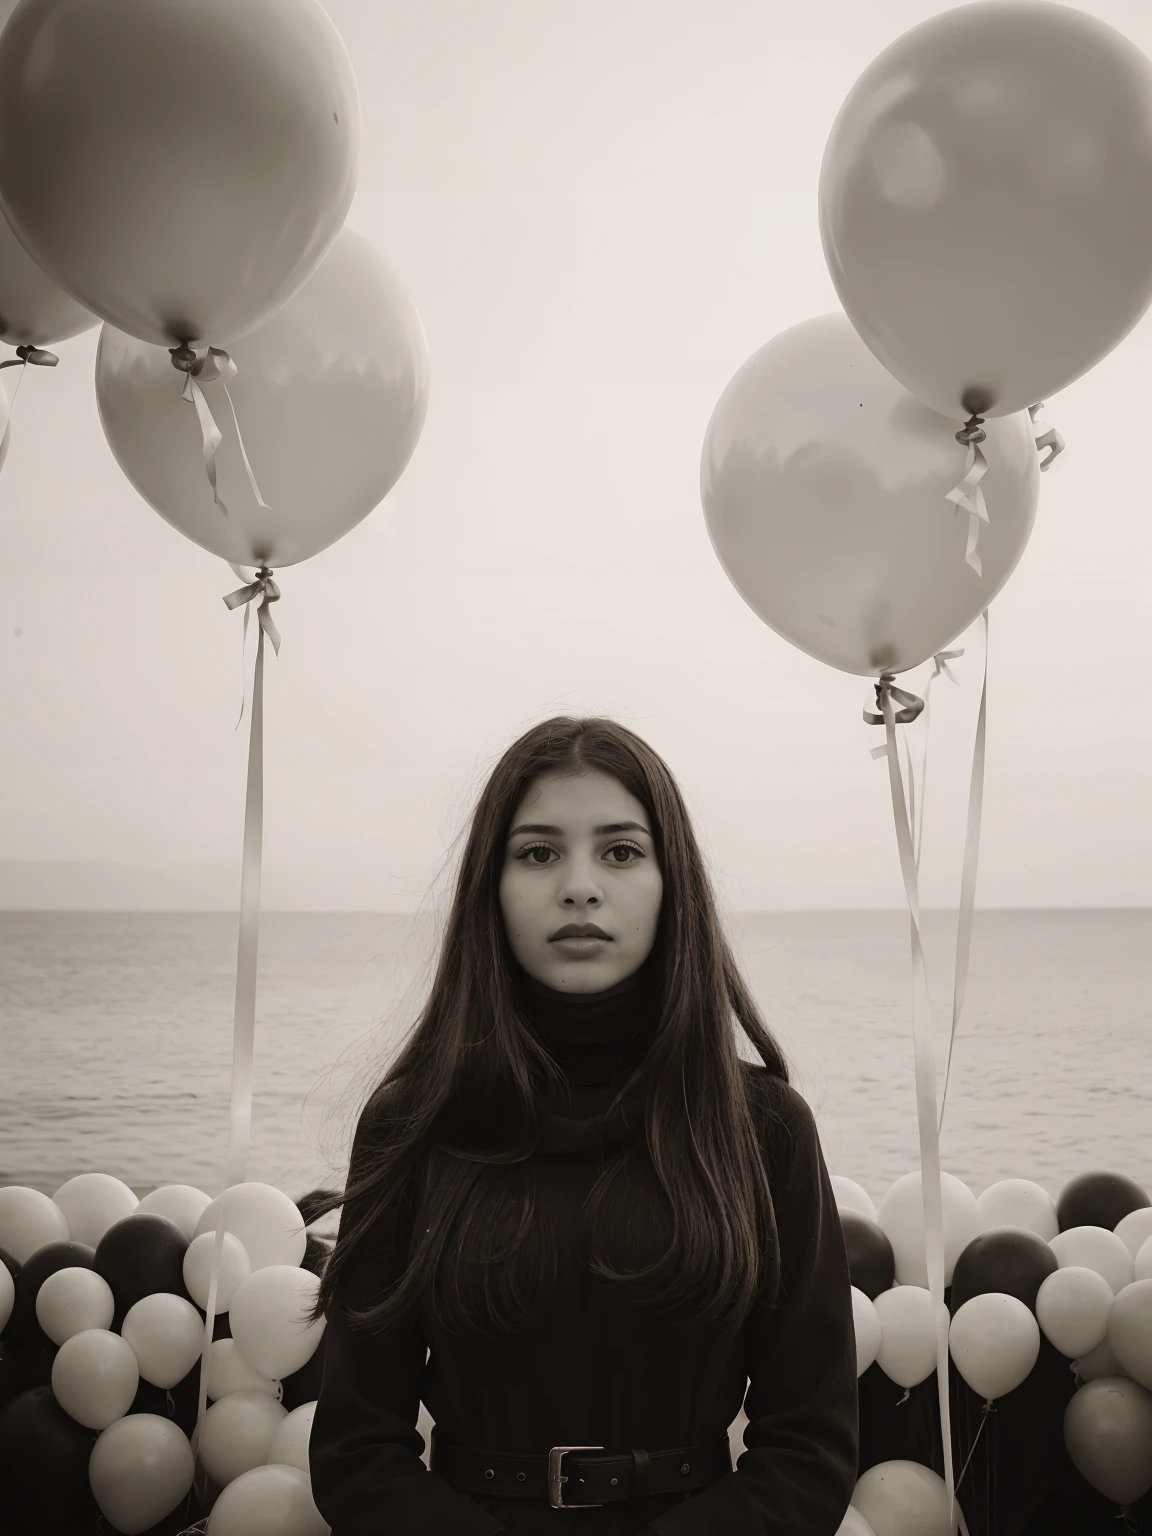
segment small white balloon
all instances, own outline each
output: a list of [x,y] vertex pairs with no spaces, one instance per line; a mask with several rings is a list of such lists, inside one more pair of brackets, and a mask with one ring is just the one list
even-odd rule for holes
[[874,1297],[873,1304],[881,1323],[881,1339],[876,1358],[883,1372],[899,1386],[910,1389],[925,1380],[937,1366],[938,1347],[935,1317],[942,1318],[946,1328],[948,1323],[948,1308],[942,1300],[934,1315],[931,1294],[926,1288],[914,1285],[895,1285]]
[[64,1213],[46,1194],[26,1186],[11,1185],[0,1188],[0,1246],[21,1266],[40,1248],[54,1242],[70,1241],[69,1223]]
[[1109,1312],[1107,1328],[1108,1341],[1127,1375],[1146,1389],[1152,1392],[1152,1279],[1133,1282],[1115,1297]]
[[253,1272],[271,1265],[298,1266],[305,1254],[307,1237],[304,1220],[294,1202],[275,1187],[259,1182],[236,1184],[210,1202],[198,1220],[194,1236],[216,1230],[223,1200],[225,1230],[235,1235],[244,1247]]
[[231,1337],[214,1340],[209,1349],[207,1376],[207,1395],[210,1400],[218,1400],[234,1392],[245,1390],[258,1390],[278,1402],[282,1400],[283,1390],[282,1381],[262,1375],[243,1358]]
[[77,1175],[56,1190],[53,1201],[65,1214],[72,1240],[95,1248],[109,1228],[117,1222],[135,1213],[139,1203],[135,1192],[121,1180],[105,1173],[95,1172]]
[[1037,1292],[1035,1310],[1040,1326],[1053,1346],[1070,1360],[1078,1360],[1096,1348],[1107,1335],[1108,1316],[1113,1300],[1113,1292],[1107,1280],[1096,1271],[1083,1266],[1072,1265],[1059,1268],[1044,1279]]
[[139,1214],[147,1213],[163,1215],[176,1223],[190,1242],[193,1237],[200,1217],[211,1202],[211,1196],[192,1186],[173,1184],[159,1187],[143,1197],[137,1208]]
[[61,1345],[54,1358],[51,1371],[51,1386],[57,1402],[75,1420],[89,1429],[102,1430],[128,1413],[139,1386],[138,1362],[131,1348],[121,1336],[104,1329],[80,1332]]
[[307,1474],[295,1467],[273,1463],[256,1467],[243,1473],[224,1488],[215,1501],[209,1519],[207,1536],[330,1536],[331,1528],[316,1508]]
[[299,1406],[288,1414],[276,1430],[270,1446],[268,1459],[269,1463],[292,1466],[309,1474],[309,1440],[317,1404],[315,1400]]
[[0,1333],[6,1325],[10,1317],[14,1300],[14,1282],[11,1274],[4,1262],[0,1259]]
[[295,1266],[274,1265],[256,1270],[236,1288],[230,1312],[230,1329],[237,1348],[245,1359],[261,1374],[280,1380],[300,1369],[313,1355],[327,1324],[324,1316],[314,1323],[305,1323],[302,1319],[315,1304],[319,1289],[319,1277]]
[[951,1321],[949,1336],[950,1354],[964,1380],[984,1400],[995,1401],[1022,1384],[1034,1367],[1040,1351],[1040,1329],[1031,1309],[1017,1297],[1003,1292],[985,1292],[972,1297],[958,1308]]
[[89,1461],[89,1483],[102,1514],[122,1536],[139,1536],[172,1512],[191,1489],[195,1469],[194,1458],[188,1438],[175,1423],[158,1415],[139,1413],[124,1417],[105,1428],[94,1444]]
[[213,1403],[205,1413],[199,1451],[205,1470],[223,1488],[244,1472],[266,1463],[274,1434],[288,1414],[283,1406],[259,1391],[239,1391],[228,1395]]
[[121,1335],[136,1355],[141,1377],[152,1385],[167,1389],[182,1381],[202,1354],[206,1326],[195,1308],[186,1298],[167,1292],[154,1292],[140,1299],[127,1312],[121,1326]]
[[1117,1223],[1113,1233],[1122,1240],[1134,1257],[1143,1245],[1152,1235],[1152,1206],[1144,1206],[1130,1212]]
[[1115,1295],[1134,1280],[1134,1263],[1132,1254],[1121,1238],[1105,1228],[1093,1225],[1081,1225],[1059,1233],[1051,1239],[1049,1245],[1060,1266],[1076,1265],[1094,1270],[1108,1282]]
[[874,1202],[860,1184],[844,1176],[831,1174],[831,1182],[838,1210],[853,1210],[867,1217],[872,1221],[876,1221],[876,1208]]
[[[876,1222],[889,1238],[895,1258],[895,1278],[900,1285],[928,1286],[921,1172],[917,1170],[898,1178],[884,1195],[877,1210]],[[941,1182],[944,1247],[944,1286],[951,1284],[956,1261],[963,1250],[984,1228],[975,1196],[960,1179],[942,1170]]]
[[36,1294],[35,1309],[37,1320],[44,1333],[57,1345],[62,1345],[71,1337],[86,1330],[111,1329],[115,1310],[113,1294],[106,1280],[94,1270],[78,1266],[70,1266],[54,1272],[43,1280]]
[[1042,1186],[1033,1181],[1019,1178],[1008,1178],[992,1184],[977,1199],[977,1205],[984,1231],[1003,1226],[1022,1227],[1033,1232],[1045,1241],[1050,1241],[1059,1231],[1059,1223],[1055,1201]]
[[[210,1231],[193,1238],[185,1253],[183,1264],[183,1279],[190,1295],[199,1307],[206,1312],[208,1307],[211,1271],[217,1232]],[[214,1314],[219,1315],[228,1312],[236,1286],[253,1271],[248,1256],[240,1240],[227,1230],[223,1235]]]

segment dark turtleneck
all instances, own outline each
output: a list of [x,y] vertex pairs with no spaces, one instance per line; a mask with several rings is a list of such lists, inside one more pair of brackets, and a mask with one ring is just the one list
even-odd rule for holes
[[[630,1133],[620,1109],[607,1116],[612,1097],[650,1039],[659,1018],[660,989],[658,963],[654,952],[636,971],[608,989],[594,993],[572,993],[548,987],[516,965],[513,980],[517,1000],[533,1030],[563,1071],[569,1091],[545,1118],[538,1150],[547,1153],[584,1153],[598,1144],[604,1151],[623,1143]],[[631,1135],[636,1133],[636,1121],[631,1120]]]

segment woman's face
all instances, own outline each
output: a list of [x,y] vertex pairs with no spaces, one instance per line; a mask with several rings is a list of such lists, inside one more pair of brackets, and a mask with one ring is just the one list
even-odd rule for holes
[[[594,993],[609,988],[638,969],[653,948],[664,886],[655,853],[651,822],[641,803],[613,776],[594,770],[577,774],[550,774],[533,781],[515,812],[506,846],[499,892],[506,932],[514,955],[528,974],[546,986],[571,993]],[[603,937],[568,939],[561,936],[570,925],[593,925]]]

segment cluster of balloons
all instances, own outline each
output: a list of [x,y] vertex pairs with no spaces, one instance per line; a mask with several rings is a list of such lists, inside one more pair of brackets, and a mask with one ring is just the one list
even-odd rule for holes
[[1113,27],[1066,6],[1027,0],[985,0],[936,15],[902,35],[872,62],[844,101],[827,141],[819,182],[819,222],[826,262],[844,311],[796,324],[751,355],[724,390],[708,425],[701,458],[701,495],[710,539],[727,576],[763,622],[801,650],[838,669],[864,677],[901,673],[936,655],[984,612],[1013,572],[1031,533],[1039,494],[1032,407],[1084,374],[1120,343],[1152,303],[1152,224],[1142,215],[1152,194],[1152,62]]
[[[0,339],[43,346],[103,323],[95,368],[98,407],[107,442],[128,479],[155,511],[194,542],[234,564],[269,568],[299,563],[329,546],[369,514],[399,479],[418,442],[428,406],[428,353],[420,316],[386,261],[364,238],[343,226],[358,178],[361,128],[356,80],[343,44],[319,0],[167,0],[108,0],[82,7],[60,0],[0,0]],[[203,90],[208,107],[189,106]]]
[[312,1501],[307,1447],[319,1388],[324,1321],[307,1324],[327,1249],[308,1235],[300,1207],[274,1187],[257,1182],[234,1185],[224,1195],[224,1229],[216,1301],[218,1328],[206,1362],[202,1362],[213,1247],[223,1204],[189,1185],[163,1185],[140,1200],[126,1184],[106,1173],[87,1173],[67,1181],[52,1197],[25,1186],[0,1187],[0,1499],[4,1511],[22,1515],[21,1529],[63,1530],[87,1513],[99,1513],[121,1536],[141,1536],[178,1509],[193,1488],[194,1458],[189,1436],[195,1423],[200,1367],[206,1365],[208,1406],[198,1453],[218,1492],[208,1521],[212,1536],[325,1536],[329,1529]]
[[[1042,1335],[1073,1364],[1077,1386],[1064,1415],[1064,1443],[1074,1465],[1096,1491],[1125,1508],[1152,1489],[1152,1204],[1142,1186],[1121,1173],[1089,1172],[1069,1180],[1055,1202],[1043,1187],[1027,1179],[1002,1179],[976,1197],[964,1182],[947,1172],[942,1175],[949,1353],[962,1379],[989,1405],[1021,1385],[1037,1363]],[[897,1179],[876,1206],[859,1183],[839,1175],[832,1178],[849,1258],[855,1319],[858,1377],[874,1363],[907,1393],[937,1369],[936,1325],[927,1281],[920,1173]],[[944,1482],[933,1470],[903,1460],[871,1467],[860,1479],[840,1536],[947,1536],[949,1511]]]

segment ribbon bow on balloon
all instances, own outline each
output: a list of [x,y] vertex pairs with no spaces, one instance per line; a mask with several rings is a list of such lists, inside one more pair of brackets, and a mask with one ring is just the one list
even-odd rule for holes
[[[974,414],[956,434],[956,440],[969,449],[964,474],[959,484],[947,493],[946,499],[969,512],[969,527],[966,562],[978,575],[982,574],[982,564],[976,549],[980,523],[989,523],[986,503],[980,483],[988,469],[987,459],[978,445],[987,439],[982,426],[984,418]],[[1027,408],[1036,432],[1035,443],[1038,451],[1049,450],[1047,457],[1041,460],[1039,468],[1045,472],[1056,456],[1064,450],[1065,442],[1057,430],[1036,418],[1045,403],[1039,402]],[[872,719],[869,723],[883,723]]]
[[205,468],[215,501],[225,516],[230,518],[230,513],[219,493],[217,481],[216,453],[222,443],[222,437],[202,388],[203,383],[220,382],[236,428],[237,440],[256,503],[261,510],[271,511],[262,498],[244,446],[235,409],[227,385],[239,373],[236,364],[225,350],[210,346],[199,359],[190,345],[183,343],[178,347],[169,349],[174,367],[186,374],[182,398],[195,405],[202,434],[202,449]]
[[989,522],[984,495],[980,483],[988,469],[987,459],[979,446],[987,437],[981,425],[983,418],[974,414],[956,435],[956,440],[969,449],[964,475],[959,484],[947,494],[946,499],[969,512],[969,527],[966,554],[966,562],[978,575],[982,575],[982,564],[976,549],[980,522]]

